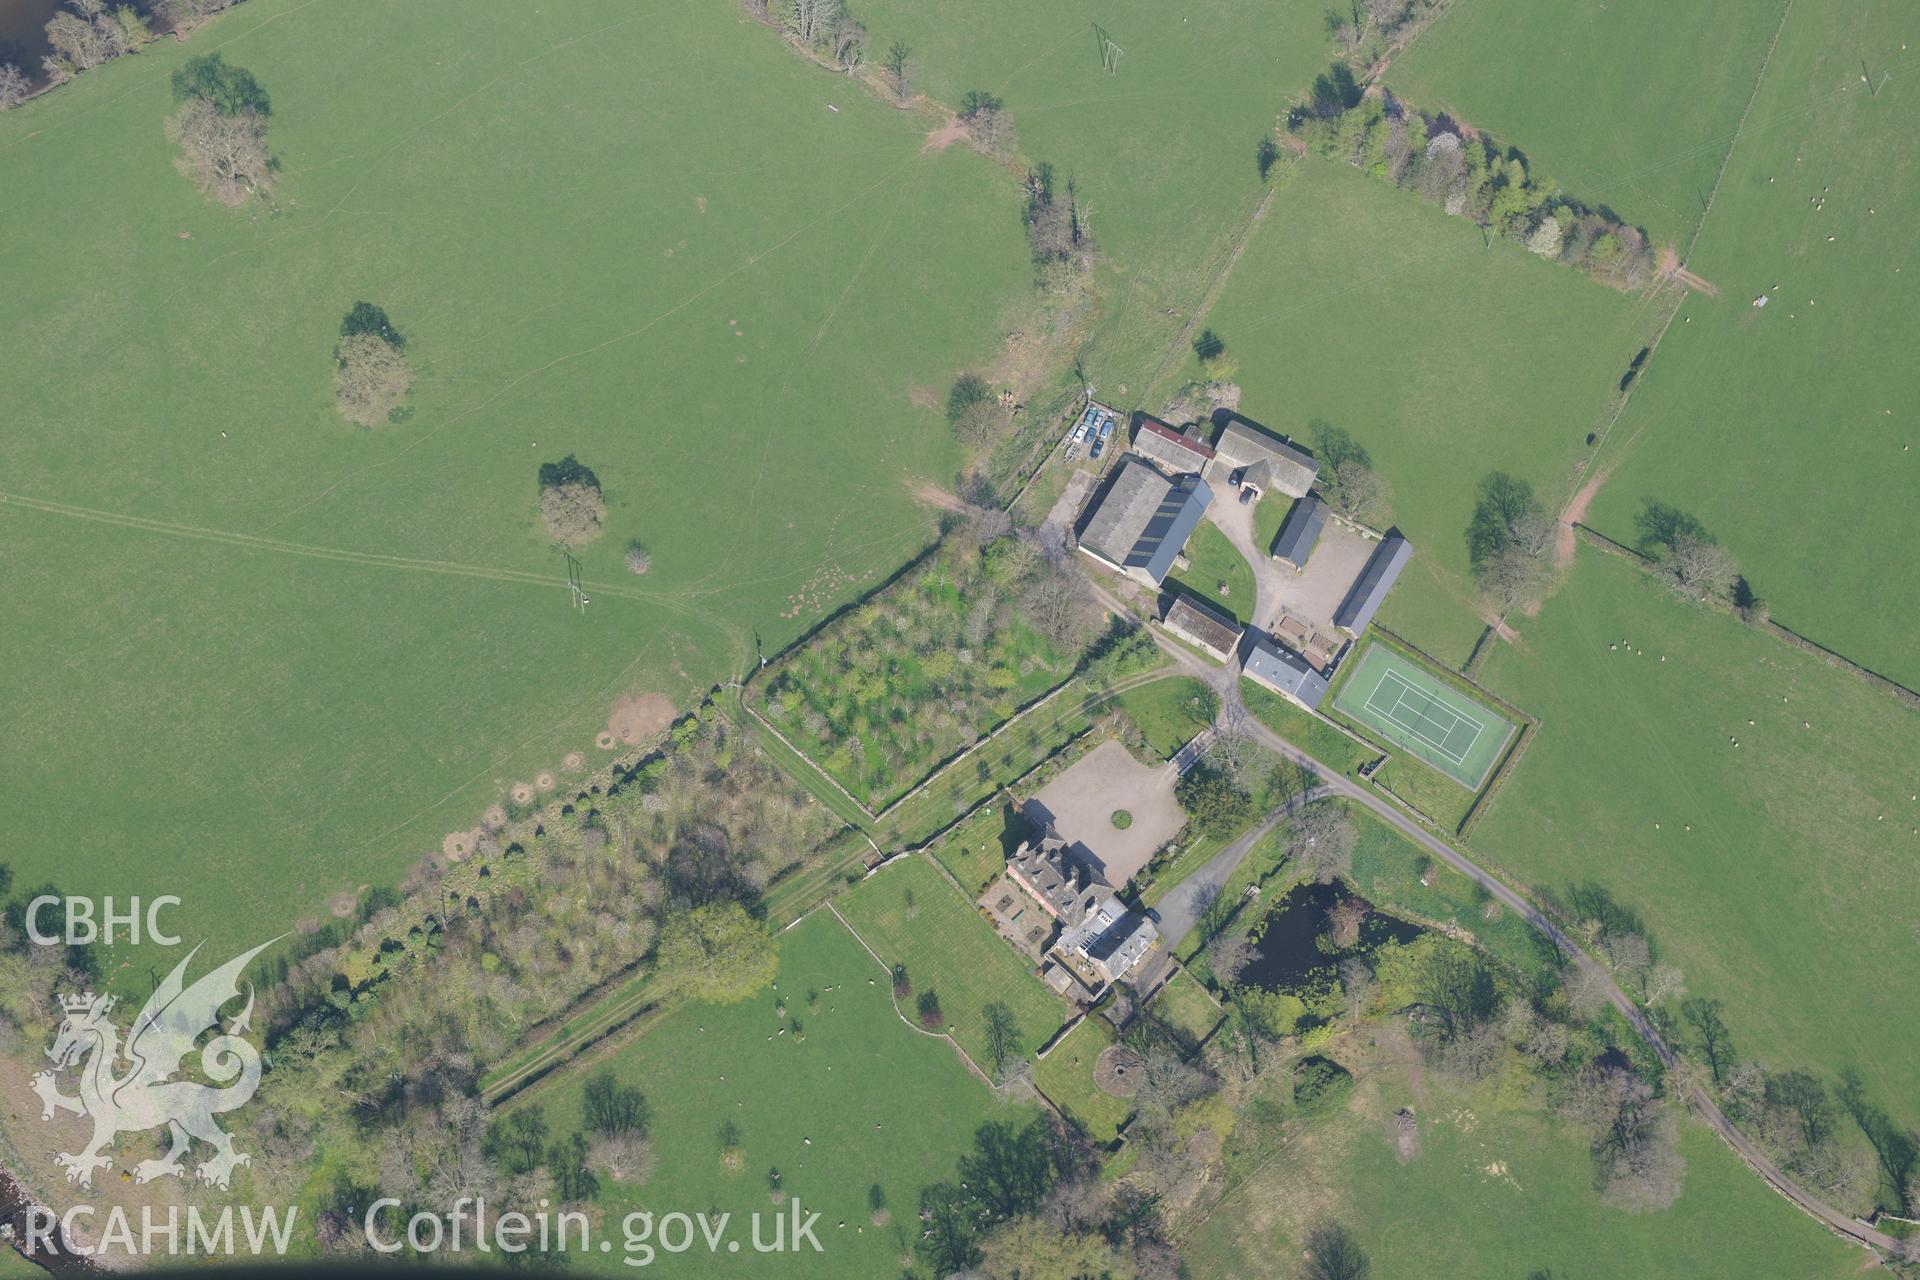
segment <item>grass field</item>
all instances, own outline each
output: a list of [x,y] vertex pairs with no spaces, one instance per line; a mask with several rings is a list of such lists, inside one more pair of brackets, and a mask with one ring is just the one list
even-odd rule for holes
[[918,995],[930,989],[937,993],[948,1031],[983,1070],[992,1070],[984,1039],[984,1008],[997,1001],[1011,1009],[1029,1053],[1045,1043],[1065,1022],[1067,1008],[1040,983],[1024,961],[960,892],[926,859],[911,856],[890,865],[839,900],[839,910],[888,966],[905,963],[915,991],[901,1006],[911,1019]]
[[[1255,603],[1255,581],[1250,566],[1221,530],[1210,521],[1202,520],[1189,539],[1184,553],[1190,562],[1188,567],[1169,576],[1167,585],[1198,597],[1229,617],[1243,619],[1250,615]],[[1222,493],[1215,501],[1234,500],[1230,493]]]
[[1394,64],[1386,80],[1394,90],[1427,110],[1444,109],[1527,154],[1531,166],[1589,204],[1611,206],[1622,219],[1644,226],[1660,244],[1684,243],[1695,227],[1782,12],[1781,0],[1674,5],[1657,0],[1611,0],[1603,5],[1538,4],[1530,0],[1490,0],[1451,8]]
[[[922,125],[809,66],[725,5],[632,6],[592,0],[543,11],[507,4],[249,1],[180,45],[164,40],[0,118],[0,232],[8,241],[9,304],[0,329],[9,428],[0,439],[0,587],[13,606],[0,648],[0,695],[13,726],[0,767],[14,781],[10,862],[27,882],[56,872],[73,893],[180,893],[182,930],[236,941],[323,910],[329,894],[394,878],[516,778],[590,745],[616,696],[652,692],[674,701],[751,663],[755,635],[771,650],[923,546],[935,528],[913,485],[948,481],[958,457],[943,419],[911,398],[988,355],[1029,281],[1014,182],[964,149],[922,155]],[[272,145],[283,165],[274,214],[204,202],[173,169],[162,134],[171,70],[214,48],[256,73],[273,97]],[[410,421],[369,433],[343,423],[331,407],[331,351],[343,313],[360,297],[388,308],[420,373]],[[536,527],[534,467],[571,451],[597,470],[607,492],[610,534],[582,554],[592,611],[571,613],[560,562]],[[621,563],[629,536],[649,543],[655,568],[638,580]]]
[[1094,1142],[1109,1143],[1117,1136],[1119,1127],[1134,1112],[1131,1102],[1104,1092],[1094,1083],[1093,1070],[1099,1054],[1114,1041],[1106,1023],[1095,1016],[1084,1019],[1034,1066],[1034,1081],[1055,1105],[1082,1127]]
[[1854,678],[1728,617],[1679,605],[1624,560],[1584,549],[1564,588],[1522,632],[1522,648],[1499,647],[1481,673],[1487,688],[1540,716],[1540,730],[1472,839],[1480,854],[1518,881],[1553,888],[1594,879],[1643,915],[1654,944],[1685,971],[1691,994],[1722,998],[1740,1057],[1828,1073],[1855,1063],[1880,1102],[1909,1124],[1919,1121],[1920,1069],[1904,1014],[1920,997],[1913,959],[1920,895],[1911,870],[1920,851],[1919,725],[1913,712]]
[[1360,654],[1334,702],[1336,707],[1473,791],[1482,786],[1515,732],[1516,726],[1466,696],[1419,665],[1375,641]]
[[1482,628],[1469,579],[1464,535],[1480,478],[1496,468],[1527,478],[1546,496],[1565,487],[1612,400],[1619,376],[1649,335],[1653,314],[1644,304],[1502,242],[1486,248],[1478,228],[1344,165],[1315,161],[1294,167],[1207,321],[1238,357],[1243,409],[1277,431],[1311,441],[1313,420],[1325,420],[1351,433],[1392,487],[1392,520],[1416,546],[1416,555],[1382,610],[1381,621],[1449,664],[1463,662]]
[[[916,1034],[896,1019],[885,980],[860,944],[828,913],[820,912],[783,936],[777,993],[804,1025],[804,1038],[772,1034],[787,1021],[775,1017],[773,990],[731,1006],[693,1005],[677,1011],[606,1061],[624,1081],[643,1089],[654,1108],[651,1138],[658,1163],[653,1177],[641,1187],[604,1181],[597,1205],[618,1246],[620,1217],[636,1209],[730,1212],[743,1233],[747,1214],[773,1211],[766,1173],[778,1167],[783,1189],[821,1217],[816,1231],[826,1252],[782,1255],[780,1275],[833,1276],[891,1274],[909,1243],[920,1186],[947,1176],[979,1124],[1006,1111],[941,1040]],[[599,1064],[536,1091],[528,1101],[543,1108],[551,1132],[563,1136],[580,1126],[580,1089]],[[735,1275],[743,1272],[739,1258],[709,1257],[703,1247],[669,1261],[674,1275]],[[718,1130],[727,1121],[738,1127],[744,1160],[739,1173],[722,1168]],[[893,1223],[876,1229],[870,1218],[868,1191],[881,1186]],[[580,1265],[631,1274],[615,1254],[580,1256]],[[808,1010],[803,995],[818,992],[817,1006]]]
[[[1920,316],[1910,288],[1920,274],[1920,168],[1911,163],[1911,141],[1920,104],[1920,50],[1906,6],[1873,0],[1833,12],[1797,6],[1790,16],[1690,266],[1722,290],[1719,298],[1692,295],[1661,345],[1603,457],[1603,466],[1618,466],[1590,508],[1589,523],[1629,543],[1643,502],[1652,499],[1689,511],[1731,549],[1778,621],[1909,687],[1920,686],[1920,647],[1913,643],[1912,620],[1920,611],[1920,573],[1911,556],[1884,552],[1912,541],[1920,445],[1905,354],[1920,343]],[[1873,97],[1860,81],[1863,66],[1894,75]],[[1770,299],[1764,311],[1749,305],[1763,293]]]
[[1160,760],[1171,759],[1176,752],[1211,722],[1211,711],[1217,700],[1206,683],[1196,677],[1174,676],[1123,692],[1117,699],[1118,708],[1134,723]]
[[[1444,1274],[1462,1280],[1511,1280],[1548,1271],[1555,1277],[1622,1275],[1644,1280],[1740,1280],[1759,1275],[1832,1280],[1859,1272],[1862,1257],[1774,1194],[1702,1127],[1685,1120],[1680,1148],[1687,1164],[1685,1193],[1670,1209],[1634,1216],[1600,1204],[1585,1142],[1547,1119],[1536,1100],[1491,1085],[1463,1095],[1430,1078],[1416,1090],[1397,1063],[1364,1078],[1345,1111],[1309,1122],[1276,1160],[1251,1172],[1184,1242],[1183,1253],[1196,1274],[1279,1280],[1298,1275],[1301,1245],[1312,1224],[1329,1215],[1345,1223],[1371,1258],[1373,1280],[1414,1280],[1436,1274],[1435,1258],[1445,1258]],[[1421,1130],[1421,1152],[1405,1165],[1396,1160],[1389,1116],[1412,1105]]]
[[[897,36],[913,47],[915,87],[951,105],[975,88],[1003,97],[1025,154],[1072,176],[1103,255],[1099,316],[1081,359],[1086,374],[1120,402],[1142,396],[1169,354],[1183,348],[1181,330],[1203,300],[1262,196],[1253,148],[1331,56],[1322,4],[1293,0],[1251,6],[1228,0],[1200,0],[1174,8],[1142,0],[1073,0],[1052,4],[983,0],[954,11],[902,0],[868,0],[859,11],[881,49]],[[1092,25],[1098,23],[1124,52],[1115,75],[1105,75]]]

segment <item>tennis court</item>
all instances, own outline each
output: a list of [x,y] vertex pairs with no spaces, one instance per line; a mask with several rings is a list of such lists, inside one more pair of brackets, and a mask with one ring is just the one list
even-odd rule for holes
[[1473,791],[1481,786],[1515,730],[1513,724],[1393,650],[1374,641],[1360,656],[1355,669],[1335,699],[1336,708]]

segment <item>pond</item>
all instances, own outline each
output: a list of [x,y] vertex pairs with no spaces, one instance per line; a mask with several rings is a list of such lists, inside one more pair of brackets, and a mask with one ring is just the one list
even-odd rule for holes
[[1354,897],[1343,885],[1301,884],[1273,904],[1265,917],[1265,927],[1254,947],[1251,960],[1238,976],[1242,983],[1281,993],[1301,990],[1323,975],[1332,975],[1341,957],[1365,954],[1388,942],[1407,943],[1421,935],[1422,927],[1374,908],[1360,925],[1358,941],[1339,952],[1322,951],[1319,939],[1331,931],[1328,913],[1337,904]]

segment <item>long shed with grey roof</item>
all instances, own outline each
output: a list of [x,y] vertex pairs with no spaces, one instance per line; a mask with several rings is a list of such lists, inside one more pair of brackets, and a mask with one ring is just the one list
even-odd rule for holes
[[1132,445],[1135,452],[1155,462],[1171,473],[1201,473],[1214,456],[1214,450],[1203,440],[1196,436],[1186,434],[1149,415],[1140,414]]
[[1218,478],[1239,468],[1247,472],[1245,480],[1264,490],[1271,489],[1298,498],[1310,492],[1318,472],[1318,463],[1310,453],[1238,414],[1229,414],[1213,446],[1215,455],[1206,473],[1211,478]]
[[1334,615],[1334,623],[1357,638],[1365,631],[1414,551],[1411,544],[1397,533],[1389,535],[1374,552]]
[[1170,479],[1137,457],[1126,457],[1079,535],[1079,549],[1124,573],[1157,588],[1161,585],[1212,498],[1211,488],[1196,474]]
[[1326,522],[1326,506],[1316,497],[1310,494],[1298,500],[1282,525],[1271,551],[1272,557],[1297,571],[1304,568]]
[[1301,704],[1310,710],[1316,710],[1328,691],[1329,681],[1297,654],[1277,647],[1260,638],[1252,645],[1242,673],[1257,683]]

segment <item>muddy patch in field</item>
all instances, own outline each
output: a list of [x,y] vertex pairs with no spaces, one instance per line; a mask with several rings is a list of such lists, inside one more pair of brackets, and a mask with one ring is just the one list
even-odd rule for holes
[[452,832],[445,836],[441,848],[441,853],[450,862],[460,862],[472,855],[483,832],[477,827],[472,829]]
[[664,696],[649,693],[628,695],[616,701],[609,714],[607,730],[616,740],[629,746],[637,745],[664,729],[671,723],[674,713],[673,705]]

